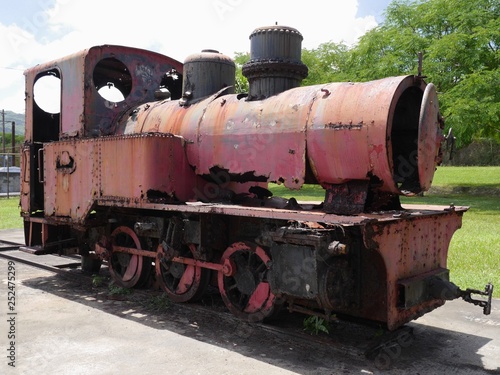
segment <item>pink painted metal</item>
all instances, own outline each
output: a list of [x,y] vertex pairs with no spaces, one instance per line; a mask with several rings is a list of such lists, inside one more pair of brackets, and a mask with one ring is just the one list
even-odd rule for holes
[[46,188],[45,201],[45,216],[68,217],[82,223],[90,212],[97,199],[105,197],[116,202],[142,201],[147,202],[183,202],[194,198],[198,179],[187,162],[185,154],[185,143],[181,137],[158,133],[150,134],[97,138],[99,139],[75,139],[49,143],[44,147],[45,161],[44,175]]
[[[210,279],[210,270],[218,270],[218,287],[228,308],[238,316],[252,321],[271,316],[284,298],[308,308],[334,311],[382,322],[392,330],[445,302],[426,293],[435,278],[447,277],[446,260],[451,236],[460,226],[465,207],[428,207],[379,212],[363,212],[369,192],[381,201],[394,194],[411,195],[430,188],[442,141],[441,124],[435,88],[416,76],[395,77],[364,83],[335,83],[290,89],[262,100],[247,100],[225,88],[207,97],[156,100],[154,93],[164,72],[171,69],[183,72],[180,62],[146,51],[117,46],[100,46],[27,70],[27,129],[24,149],[21,206],[31,226],[41,224],[43,246],[49,237],[42,232],[72,227],[65,240],[77,233],[90,232],[89,214],[123,221],[121,206],[137,216],[146,211],[158,221],[188,217],[203,239],[220,236],[208,223],[221,221],[221,229],[228,223],[228,238],[221,236],[211,248],[215,255],[211,258],[201,251],[205,245],[197,239],[180,249],[142,250],[140,234],[123,224],[110,234],[107,227],[104,243],[96,243],[96,252],[108,258],[118,273],[114,277],[123,285],[135,287],[147,279],[155,257],[157,274],[172,299],[184,302],[201,296]],[[281,291],[278,278],[275,287],[267,278],[275,260],[269,257],[273,250],[273,232],[262,229],[255,242],[232,242],[245,232],[245,225],[281,226],[292,221],[325,224],[336,237],[333,227],[342,227],[354,241],[343,244],[343,253],[332,254],[332,266],[309,276],[318,284],[336,282],[343,292],[318,287],[314,298],[295,293],[292,289]],[[324,205],[279,205],[286,208],[254,207],[266,199],[239,200],[250,206],[213,202],[229,201],[236,196],[248,197],[251,187],[266,187],[268,182],[282,183],[290,189],[299,189],[306,183],[318,183],[328,190]],[[45,74],[61,77],[61,114],[47,115],[35,103],[33,84]],[[307,233],[286,241],[290,256],[281,265],[295,264],[293,250],[311,241]],[[105,100],[97,91],[113,84],[125,97],[116,103]],[[339,205],[356,205],[354,210],[336,210]],[[325,244],[313,242],[320,254]],[[426,284],[420,294],[410,290]]]
[[[154,93],[158,88],[163,74],[173,69],[182,74],[182,64],[174,59],[146,50],[120,46],[104,45],[87,49],[61,59],[38,65],[24,72],[26,79],[26,121],[25,144],[23,148],[23,177],[21,185],[21,206],[24,214],[43,209],[43,182],[37,178],[43,174],[37,170],[44,168],[43,160],[39,160],[39,151],[41,144],[75,137],[92,137],[113,134],[115,121],[119,117],[126,111],[140,104],[155,99]],[[34,93],[34,87],[38,80],[45,76],[52,76],[60,78],[60,113],[48,114],[38,106]],[[114,87],[125,95],[123,101],[111,102],[99,94],[98,90],[109,85]],[[46,166],[46,170],[53,168],[51,164]],[[55,188],[45,184],[49,190]]]
[[309,162],[319,182],[324,186],[346,182],[352,179],[367,180],[373,175],[383,182],[382,190],[396,193],[400,193],[394,181],[394,168],[392,160],[391,135],[396,107],[404,92],[413,87],[421,90],[425,84],[411,76],[394,77],[363,83],[334,83],[324,86],[316,97],[311,110],[311,116],[307,140]]
[[111,252],[109,262],[109,271],[114,280],[121,286],[130,288],[140,284],[144,278],[143,273],[149,273],[148,265],[149,259],[143,256],[124,253],[115,250],[115,246],[119,246],[119,242],[126,242],[127,245],[135,248],[136,249],[141,249],[141,244],[140,240],[136,234],[131,228],[124,226],[117,227],[111,235]]
[[219,264],[204,262],[205,255],[199,249],[196,244],[190,243],[183,247],[175,249],[171,248],[165,249],[163,245],[158,246],[155,264],[156,279],[162,289],[166,292],[170,299],[176,302],[186,302],[199,299],[203,294],[210,280],[211,273],[208,269],[217,269]]
[[[419,77],[404,76],[363,83],[336,83],[291,89],[262,101],[246,101],[235,95],[224,95],[220,92],[202,101],[187,107],[180,106],[175,102],[150,103],[142,106],[120,126],[118,132],[131,133],[157,131],[181,135],[191,142],[187,148],[188,159],[198,175],[208,176],[212,173],[222,171],[233,181],[240,182],[250,181],[283,183],[287,188],[298,189],[306,182],[307,164],[311,167],[315,180],[325,187],[354,180],[381,180],[381,191],[402,194],[413,194],[429,187],[428,180],[432,178],[435,160],[439,146],[437,119],[437,104],[434,98],[421,102],[426,85]],[[423,183],[419,185],[416,161],[422,159],[430,162],[423,176]],[[421,108],[420,121],[418,112],[405,115],[405,108]],[[392,142],[399,143],[396,152]],[[423,135],[432,135],[432,142]]]

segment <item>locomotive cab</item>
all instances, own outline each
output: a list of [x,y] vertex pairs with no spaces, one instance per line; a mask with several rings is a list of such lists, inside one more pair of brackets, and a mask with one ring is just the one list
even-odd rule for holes
[[[38,65],[25,71],[26,83],[26,123],[25,142],[22,148],[21,210],[25,220],[26,245],[31,246],[42,246],[62,240],[69,240],[69,231],[64,230],[64,218],[70,215],[58,212],[58,220],[50,220],[60,203],[54,204],[55,194],[63,192],[54,183],[45,181],[50,171],[45,169],[44,159],[46,147],[59,141],[81,140],[114,134],[113,124],[123,113],[145,101],[151,101],[155,99],[154,93],[161,85],[164,73],[175,71],[179,80],[169,82],[170,90],[178,95],[182,78],[182,64],[174,59],[152,52],[128,47],[106,45],[93,47],[62,59]],[[89,155],[76,155],[63,147],[56,156],[58,171],[67,171],[69,176],[76,170],[75,159],[86,159]],[[93,179],[92,173],[88,171],[89,175],[86,179]]]

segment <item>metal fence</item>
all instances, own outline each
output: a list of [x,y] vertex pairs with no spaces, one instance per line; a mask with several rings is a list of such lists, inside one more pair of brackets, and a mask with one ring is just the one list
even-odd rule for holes
[[20,157],[20,153],[0,153],[0,196],[9,198],[12,196],[19,196],[20,192],[20,177],[21,171],[19,165]]

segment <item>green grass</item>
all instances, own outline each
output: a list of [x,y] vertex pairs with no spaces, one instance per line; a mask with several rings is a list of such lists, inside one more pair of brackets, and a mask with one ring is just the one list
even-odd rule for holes
[[435,173],[432,185],[435,186],[456,186],[497,188],[500,188],[500,166],[493,166],[491,167],[438,167]]
[[282,185],[273,184],[269,184],[269,188],[274,196],[286,198],[294,197],[298,200],[305,201],[322,201],[325,196],[325,190],[319,185],[305,185],[302,189],[298,190],[290,190]]
[[20,215],[19,197],[10,197],[9,199],[5,198],[0,198],[0,230],[6,229],[21,228],[23,227],[23,221]]

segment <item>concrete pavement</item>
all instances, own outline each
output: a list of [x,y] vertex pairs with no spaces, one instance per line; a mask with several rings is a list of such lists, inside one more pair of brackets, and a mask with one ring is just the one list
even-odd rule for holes
[[[0,374],[7,374],[197,374],[369,374],[373,373],[396,374],[485,374],[500,373],[500,320],[499,301],[495,300],[491,315],[483,317],[481,309],[461,301],[453,301],[410,324],[414,328],[415,338],[410,347],[388,351],[394,362],[391,368],[385,371],[378,370],[374,362],[365,358],[352,342],[363,343],[369,330],[354,324],[340,324],[332,329],[329,335],[309,344],[304,342],[298,334],[284,335],[244,323],[235,322],[228,314],[213,314],[201,312],[186,305],[174,305],[164,312],[152,312],[143,306],[142,294],[120,297],[109,296],[105,287],[95,288],[90,283],[68,278],[15,262],[15,316],[7,315],[9,306],[8,261],[0,258]],[[12,231],[0,231],[0,239],[22,242],[22,230]],[[8,337],[13,332],[8,319],[15,317],[13,346]],[[9,366],[11,362],[8,357],[14,345],[15,367]]]

